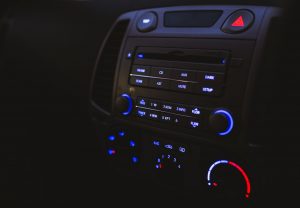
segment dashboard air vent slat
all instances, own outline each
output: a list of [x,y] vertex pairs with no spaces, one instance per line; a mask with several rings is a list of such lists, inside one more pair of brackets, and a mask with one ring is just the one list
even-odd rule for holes
[[111,112],[112,105],[113,87],[115,73],[119,54],[120,50],[129,22],[129,20],[122,20],[117,23],[112,30],[107,39],[99,57],[95,72],[93,85],[92,92],[92,100],[102,109],[107,112]]

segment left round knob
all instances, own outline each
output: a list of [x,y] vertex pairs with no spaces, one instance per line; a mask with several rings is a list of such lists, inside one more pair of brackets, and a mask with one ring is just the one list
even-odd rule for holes
[[130,114],[132,111],[133,107],[133,103],[132,99],[129,94],[123,93],[125,94],[121,94],[118,98],[117,96],[116,102],[116,106],[115,104],[117,112],[121,114],[122,115],[126,116]]

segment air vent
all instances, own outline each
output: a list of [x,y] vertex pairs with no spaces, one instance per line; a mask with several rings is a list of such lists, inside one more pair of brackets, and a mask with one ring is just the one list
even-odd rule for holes
[[111,32],[109,36],[106,41],[98,61],[94,78],[93,88],[92,95],[92,100],[102,109],[107,112],[111,112],[113,91],[114,79],[118,58],[120,50],[129,22],[129,20],[122,20],[117,23]]

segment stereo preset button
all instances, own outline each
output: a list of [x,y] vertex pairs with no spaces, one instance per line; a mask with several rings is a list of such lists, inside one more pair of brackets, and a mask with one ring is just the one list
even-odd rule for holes
[[149,111],[148,116],[149,119],[155,120],[159,120],[160,118],[160,114],[157,112],[153,111]]
[[138,99],[137,97],[137,105],[143,107],[147,107],[149,105],[149,101],[147,99],[139,97]]
[[172,115],[168,114],[161,114],[160,119],[162,121],[166,123],[171,123],[173,119]]
[[159,102],[154,100],[150,100],[149,103],[148,107],[154,109],[159,109],[160,105],[160,103]]
[[192,71],[182,70],[172,70],[172,74],[171,72],[173,78],[180,80],[194,81],[196,76],[196,73]]
[[153,67],[151,70],[151,75],[155,77],[168,78],[169,76],[169,69],[162,67]]
[[224,81],[224,75],[223,73],[219,73],[203,72],[199,72],[197,75],[197,80],[200,82],[215,83],[213,84],[218,83],[223,83]]
[[175,105],[174,108],[173,112],[176,113],[180,114],[184,114],[184,115],[188,114],[188,107],[187,106],[179,105]]
[[131,76],[130,80],[130,84],[132,85],[141,86],[148,86],[148,80],[149,82],[148,78],[142,77]]
[[153,78],[149,80],[151,81],[150,82],[149,86],[151,87],[163,89],[168,89],[169,87],[169,80],[158,79]]
[[174,107],[172,104],[166,103],[162,103],[161,106],[161,110],[164,111],[173,111]]
[[144,66],[135,66],[137,65],[133,66],[131,73],[133,74],[140,75],[149,75],[150,73],[150,67]]

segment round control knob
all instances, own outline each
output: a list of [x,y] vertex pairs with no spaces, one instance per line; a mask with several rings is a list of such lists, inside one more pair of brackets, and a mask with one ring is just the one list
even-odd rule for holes
[[116,108],[119,113],[125,116],[129,115],[131,112],[133,108],[133,103],[132,99],[129,95],[124,93],[125,94],[120,95],[116,100]]
[[212,113],[209,118],[209,121],[211,129],[217,133],[218,135],[223,136],[227,135],[232,131],[234,124],[233,118],[229,112],[221,109],[222,110],[217,110]]

